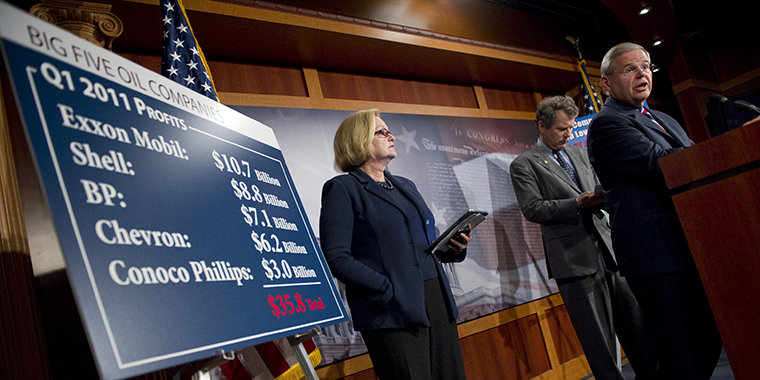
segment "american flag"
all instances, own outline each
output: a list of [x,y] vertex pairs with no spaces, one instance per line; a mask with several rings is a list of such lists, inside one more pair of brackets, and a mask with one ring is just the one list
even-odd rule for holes
[[217,95],[209,69],[203,54],[194,36],[184,8],[180,0],[162,0],[161,8],[163,19],[163,30],[164,52],[161,65],[161,71],[163,75],[185,86],[214,100],[218,101]]
[[585,115],[591,115],[600,111],[601,103],[594,89],[589,80],[587,71],[586,70],[586,64],[585,60],[580,60],[577,67],[581,77],[581,88],[583,92],[583,99]]

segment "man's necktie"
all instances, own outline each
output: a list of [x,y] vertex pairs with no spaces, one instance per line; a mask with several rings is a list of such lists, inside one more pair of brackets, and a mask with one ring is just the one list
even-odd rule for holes
[[665,132],[667,133],[667,131],[655,120],[653,116],[647,109],[642,107],[641,110],[641,112],[645,115],[657,125],[661,129]]
[[559,153],[559,150],[552,150],[553,157],[554,157],[562,168],[574,182],[577,186],[578,182],[577,177],[574,169],[571,164],[566,161]]

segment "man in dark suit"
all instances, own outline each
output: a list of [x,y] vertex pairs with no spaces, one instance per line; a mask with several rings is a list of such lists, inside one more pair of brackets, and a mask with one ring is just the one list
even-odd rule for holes
[[599,379],[626,380],[618,366],[616,332],[638,378],[650,378],[658,364],[652,353],[654,349],[648,342],[638,304],[629,289],[624,278],[619,275],[610,239],[609,219],[603,207],[604,195],[595,191],[597,180],[584,149],[568,146],[578,109],[573,100],[565,95],[543,99],[539,104],[536,114],[540,137],[535,146],[515,159],[509,167],[516,195],[523,215],[530,221],[540,223],[550,275],[556,279],[567,310],[594,376]]
[[660,364],[657,379],[709,379],[720,356],[722,344],[713,316],[658,161],[662,157],[694,144],[679,124],[665,113],[647,110],[645,103],[652,90],[652,66],[649,54],[643,47],[630,43],[623,43],[612,48],[604,57],[601,67],[601,86],[610,95],[602,110],[594,118],[590,126],[588,140],[590,160],[603,186],[608,209],[611,216],[611,236],[620,270],[639,302],[648,328],[656,339]]

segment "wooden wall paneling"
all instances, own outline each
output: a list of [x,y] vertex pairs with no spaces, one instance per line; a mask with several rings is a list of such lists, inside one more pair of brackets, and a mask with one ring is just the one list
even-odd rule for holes
[[750,73],[754,73],[755,78],[760,72],[760,49],[758,49],[756,43],[750,39],[745,39],[744,42],[737,41],[733,42],[728,42],[726,46],[723,46],[713,50],[709,54],[709,60],[714,69],[718,82],[724,84],[729,83]]
[[230,107],[234,105],[241,106],[277,107],[284,108],[326,109],[330,109],[320,102],[310,98],[306,97],[252,94],[229,92],[218,92],[219,102]]
[[161,56],[157,55],[146,54],[130,53],[118,53],[119,55],[148,69],[157,73],[160,73],[161,63]]
[[[684,127],[688,133],[689,138],[696,143],[704,141],[711,137],[710,132],[703,113],[705,103],[701,102],[699,94],[700,90],[694,86],[681,92],[676,95],[685,124]],[[661,111],[668,112],[666,111],[661,109]]]
[[296,67],[285,67],[247,63],[209,60],[208,64],[217,92],[229,92],[273,95],[296,96],[305,97],[309,95],[302,70]]
[[[208,61],[221,103],[231,105],[316,109],[355,110],[373,108],[378,108],[385,112],[431,115],[531,120],[535,118],[535,106],[540,99],[535,94],[526,92],[490,89],[474,86],[457,85],[366,76],[353,74],[319,71],[313,68],[297,68],[222,61]],[[156,72],[160,71],[160,56],[134,53],[120,53],[126,58]]]
[[316,69],[312,68],[304,68],[303,71],[309,97],[317,102],[321,102],[324,98],[320,81],[318,73]]
[[[580,379],[592,373],[584,355],[579,356],[573,359],[561,358],[558,351],[566,349],[561,345],[566,343],[572,347],[580,347],[577,337],[569,320],[563,322],[559,321],[558,326],[552,326],[556,321],[551,320],[550,309],[556,311],[561,306],[565,305],[559,293],[556,293],[551,296],[534,301],[536,305],[541,326],[548,355],[552,365],[552,370],[534,379],[535,380],[553,380]],[[559,345],[555,344],[556,340],[567,339],[568,341]],[[560,335],[559,339],[554,335]],[[573,332],[568,334],[567,330]]]
[[731,80],[723,84],[724,91],[724,95],[731,97],[760,89],[760,68],[749,72]]
[[[465,108],[438,106],[421,105],[374,101],[331,99],[316,99],[301,97],[295,97],[249,94],[223,92],[219,94],[221,104],[229,105],[293,108],[338,110],[346,110],[351,111],[376,108],[385,113],[394,113],[423,115],[469,117],[483,117],[482,110],[475,108]],[[497,118],[514,119],[524,119],[524,113],[508,111],[497,111],[505,114]],[[491,113],[489,117],[496,117]]]
[[319,71],[319,76],[324,98],[374,101],[470,108],[479,108],[473,87],[469,86],[436,83],[353,74],[324,71]]
[[547,321],[550,329],[551,335],[560,366],[572,360],[585,354],[584,353],[573,327],[570,318],[564,305],[560,305],[546,310]]
[[[247,6],[242,2],[235,4],[227,2],[200,0],[186,0],[184,3],[186,10],[237,18],[241,24],[259,22],[254,24],[259,33],[272,25],[294,27],[296,28],[278,29],[281,33],[288,31],[301,40],[306,40],[315,35],[323,36],[322,32],[333,33],[341,37],[340,43],[351,39],[341,38],[347,36],[369,40],[359,45],[370,46],[369,53],[377,51],[390,42],[397,52],[400,48],[407,52],[412,48],[424,48],[424,53],[430,62],[432,56],[442,53],[458,53],[482,63],[481,59],[494,59],[498,61],[498,66],[491,65],[502,77],[515,73],[516,77],[523,73],[510,68],[522,67],[557,70],[557,78],[551,79],[556,83],[569,79],[570,75],[560,78],[564,74],[576,72],[575,66],[571,59],[561,56],[522,49],[493,48],[482,44],[463,43],[459,40],[432,37],[429,33],[410,33],[398,27],[381,27],[377,24],[365,22],[345,22],[351,18],[336,18],[319,17],[307,10],[303,12],[292,12],[284,11],[275,4],[262,2],[257,5]],[[239,43],[257,38],[258,34],[240,34],[237,41],[216,40],[218,48],[235,47],[229,50],[239,50]],[[205,17],[193,18],[193,26],[198,35],[203,29]],[[307,59],[315,53],[304,48],[299,58]],[[374,65],[393,66],[393,62],[376,61],[367,63]],[[137,3],[155,4],[155,0],[128,0]],[[348,59],[361,61],[365,56],[354,57]],[[209,20],[219,21],[215,18],[206,16]],[[283,35],[283,41],[292,35]]]
[[376,380],[377,378],[374,369],[369,369],[364,371],[348,376],[338,379],[339,380]]
[[[563,37],[566,33],[560,23],[547,23],[542,17],[511,7],[505,7],[494,2],[488,2],[474,6],[472,2],[463,1],[395,0],[365,1],[304,0],[278,0],[277,4],[299,8],[305,8],[325,14],[337,14],[368,19],[381,23],[388,23],[423,30],[433,33],[453,36],[478,41],[487,41],[494,44],[507,43],[523,45],[514,47],[547,52],[573,54],[572,46],[566,43]],[[522,36],[531,34],[556,35],[559,39],[549,38],[544,39],[512,38],[512,31],[521,31]],[[587,45],[583,48],[592,48]]]
[[[561,364],[556,351],[550,319],[547,315],[546,310],[562,306],[563,302],[559,293],[550,296],[460,324],[459,331],[464,350],[466,339],[470,336],[482,333],[486,331],[497,331],[502,326],[520,320],[528,321],[531,316],[537,318],[541,343],[536,347],[538,335],[524,335],[520,340],[519,345],[529,345],[533,344],[534,360],[538,362],[538,367],[534,364],[529,377],[528,374],[520,372],[519,366],[512,368],[513,376],[523,376],[518,378],[531,378],[537,380],[579,379],[591,373],[584,356],[580,356],[565,362]],[[497,355],[503,355],[498,351],[481,350],[472,352],[477,356],[486,356],[481,362],[486,366],[492,366],[494,362],[504,360]],[[569,346],[578,347],[580,343],[571,341],[577,336],[568,334],[563,330],[568,329],[572,330],[572,326],[568,323],[559,323],[560,335],[567,335]],[[471,363],[466,352],[465,359],[466,366],[481,365]],[[545,357],[547,361],[534,359],[537,357]],[[500,377],[474,377],[478,378],[502,378]],[[499,335],[493,339],[499,339]],[[538,354],[539,350],[544,354]]]
[[[487,315],[462,323],[458,324],[458,332],[461,339],[491,329],[493,329],[503,324],[511,322],[538,313],[540,309],[539,300],[537,300]],[[560,305],[562,302],[558,294],[547,297],[554,300]]]
[[757,91],[760,86],[760,54],[753,46],[746,48],[733,45],[719,49],[703,55],[694,54],[679,43],[677,46],[675,59],[669,71],[672,87],[685,122],[685,127],[691,139],[698,143],[710,138],[710,132],[704,117],[707,102],[713,93],[719,93],[728,96],[738,95],[752,91]]
[[[213,78],[217,93],[224,92],[305,97],[309,95],[303,72],[300,68],[294,67],[280,66],[216,60],[208,60],[209,69]],[[161,56],[148,54],[128,53],[120,53],[121,56],[134,62],[150,70],[160,74]]]
[[486,116],[488,112],[488,103],[483,89],[482,86],[473,86],[478,106],[483,112],[484,116]]
[[[459,324],[458,329],[468,377],[472,379],[516,379],[557,380],[580,379],[591,373],[569,320],[561,315],[564,309],[563,302],[559,293]],[[317,373],[322,380],[360,380],[373,367],[368,355],[364,354],[359,356],[318,368]],[[556,336],[567,341],[555,344]],[[557,350],[565,350],[565,353],[558,354]]]
[[538,317],[534,314],[486,331],[466,337],[460,340],[465,361],[467,376],[474,379],[503,379],[507,380],[530,379],[550,370],[551,366],[542,337]]
[[561,368],[560,360],[555,347],[555,339],[553,338],[552,329],[548,320],[546,310],[564,304],[560,294],[558,293],[552,296],[543,298],[539,300],[535,301],[535,307],[539,315],[539,320],[543,333],[544,341],[549,359],[551,364],[551,368],[556,369]]
[[319,378],[323,380],[335,380],[347,378],[352,375],[372,369],[373,366],[368,354],[364,354],[352,358],[317,368],[316,371]]
[[501,89],[483,88],[488,108],[492,110],[505,110],[531,112],[535,112],[537,103],[533,93],[507,90]]

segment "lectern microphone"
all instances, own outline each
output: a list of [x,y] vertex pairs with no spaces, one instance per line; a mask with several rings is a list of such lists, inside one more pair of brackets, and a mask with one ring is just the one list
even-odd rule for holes
[[754,112],[760,115],[760,109],[759,109],[755,106],[745,101],[739,100],[737,100],[733,102],[734,106],[740,109],[742,109]]
[[718,104],[724,104],[730,102],[735,108],[748,111],[753,112],[760,115],[760,109],[753,105],[745,101],[740,100],[732,101],[723,96],[719,94],[713,94],[710,98],[710,102]]

